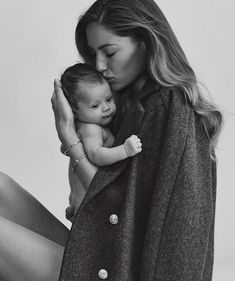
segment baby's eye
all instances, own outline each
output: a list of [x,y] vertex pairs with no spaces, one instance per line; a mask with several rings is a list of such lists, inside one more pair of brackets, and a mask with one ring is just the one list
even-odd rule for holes
[[112,99],[112,96],[111,96],[107,98],[107,100],[109,103]]
[[92,108],[94,109],[98,108],[99,105],[98,104],[92,105],[91,109]]

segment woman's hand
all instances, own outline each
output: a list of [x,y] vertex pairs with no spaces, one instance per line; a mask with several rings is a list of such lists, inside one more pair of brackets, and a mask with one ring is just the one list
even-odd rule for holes
[[51,99],[52,107],[54,112],[55,120],[55,124],[58,136],[63,145],[67,146],[74,142],[77,138],[77,135],[75,129],[74,118],[72,110],[67,100],[64,95],[63,91],[61,87],[61,84],[59,80],[55,79],[54,82],[54,91]]

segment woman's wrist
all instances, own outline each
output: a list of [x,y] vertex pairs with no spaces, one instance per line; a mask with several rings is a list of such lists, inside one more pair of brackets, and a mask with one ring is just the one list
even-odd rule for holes
[[62,143],[62,147],[66,149],[67,148],[73,144],[74,143],[79,139],[74,129],[72,128],[70,129],[68,129],[64,131],[63,136],[60,137],[60,139]]
[[84,150],[83,145],[80,141],[78,144],[74,146],[68,151],[67,155],[74,161],[78,159],[82,156],[85,155],[85,151]]
[[85,152],[82,144],[77,134],[73,128],[70,129],[63,133],[63,137],[60,138],[62,143],[61,146],[61,151],[64,155],[66,150],[66,156],[68,156],[73,160],[75,160],[85,154]]
[[65,155],[68,156],[69,151],[75,146],[80,143],[81,143],[80,139],[78,138],[77,137],[76,141],[67,147],[64,148],[62,144],[61,148],[61,152]]

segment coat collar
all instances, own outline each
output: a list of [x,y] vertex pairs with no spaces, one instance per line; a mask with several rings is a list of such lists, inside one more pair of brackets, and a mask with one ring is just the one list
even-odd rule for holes
[[[136,103],[133,106],[130,111],[126,113],[123,121],[114,142],[113,146],[117,146],[124,143],[125,140],[133,134],[138,135],[142,122],[145,111],[144,108],[143,103],[146,98],[154,92],[161,86],[151,79],[147,79],[141,90],[137,95]],[[92,198],[116,179],[124,169],[132,158],[128,158],[124,160],[112,165],[103,167],[99,169],[94,177],[84,198],[79,208],[79,210],[83,208]]]
[[137,99],[142,103],[147,97],[159,90],[160,86],[160,84],[156,81],[148,77],[145,82],[141,90],[137,95]]

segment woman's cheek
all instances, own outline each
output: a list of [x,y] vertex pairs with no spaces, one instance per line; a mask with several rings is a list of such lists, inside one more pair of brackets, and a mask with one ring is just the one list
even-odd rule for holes
[[118,76],[125,70],[123,60],[125,63],[125,57],[124,60],[120,53],[119,55],[116,56],[112,61],[110,65],[110,67],[111,71],[114,76]]

